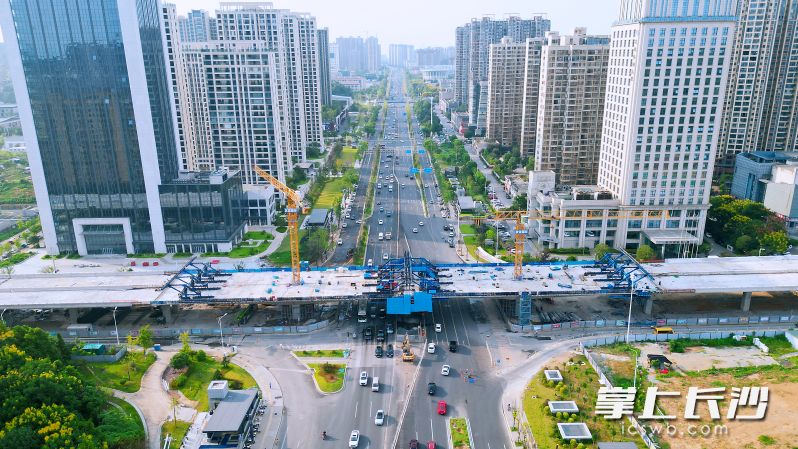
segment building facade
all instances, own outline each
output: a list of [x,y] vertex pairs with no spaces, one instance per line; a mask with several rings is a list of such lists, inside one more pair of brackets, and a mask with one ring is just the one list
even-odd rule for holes
[[[721,111],[724,101],[731,48],[735,33],[737,1],[693,0],[688,1],[624,0],[618,20],[612,28],[598,179],[598,186],[573,186],[564,204],[574,211],[557,214],[552,220],[540,221],[556,229],[568,229],[568,238],[559,231],[547,234],[547,243],[552,246],[591,245],[587,233],[599,228],[598,239],[619,248],[635,248],[642,244],[653,246],[660,257],[683,256],[691,254],[702,241],[718,139]],[[530,182],[530,196],[537,199],[528,206],[548,213],[546,203],[564,189],[545,192],[534,190],[538,183]]]
[[[605,36],[587,36],[585,28],[577,28],[572,36],[562,36],[554,32],[547,33],[546,42],[541,51],[540,73],[534,154],[537,170],[550,170],[555,172],[560,185],[595,185],[597,180],[609,54],[609,38]],[[522,148],[522,154],[526,154],[529,148]]]
[[521,119],[519,123],[520,129],[520,139],[519,149],[522,155],[533,154],[536,141],[539,103],[542,47],[545,42],[543,39],[533,38],[526,41],[524,65],[522,107]]
[[521,122],[518,118],[522,117],[524,96],[524,78],[526,66],[526,52],[527,44],[523,42],[514,42],[510,37],[504,37],[499,44],[492,44],[489,49],[489,63],[487,87],[486,139],[496,142],[503,146],[511,146],[519,143],[521,138]]
[[706,217],[722,110],[724,104],[730,53],[735,33],[736,0],[692,0],[688,2],[644,0],[622,2],[619,20],[613,25],[610,46],[610,56],[598,181],[598,185],[610,191],[625,211],[647,210],[643,228],[632,227],[632,220],[622,220],[619,224],[617,244],[627,246],[647,242],[659,245],[686,243],[701,244]]
[[331,105],[331,70],[330,57],[329,32],[327,28],[319,28],[317,31],[317,40],[319,67],[319,83],[320,97],[322,105]]
[[412,45],[402,44],[389,44],[389,65],[393,67],[409,67],[412,63],[414,55],[414,48]]
[[[3,0],[0,4],[0,17],[6,43],[10,48],[9,57],[42,225],[47,253],[110,254],[166,252],[171,233],[165,229],[160,189],[178,180],[179,161],[178,142],[175,132],[175,112],[167,69],[169,64],[163,39],[162,13],[156,0],[106,1],[101,9],[90,2],[70,3],[53,1],[50,8],[39,8],[37,2],[21,0]],[[196,228],[190,241],[223,250],[240,240],[243,227],[239,218],[232,212],[227,223],[209,221]],[[232,174],[227,185],[230,190],[240,189],[240,178]],[[221,229],[212,240],[202,240],[210,229]],[[64,17],[92,17],[92,21],[63,20]],[[103,23],[104,27],[93,27],[90,23]]]
[[178,30],[180,35],[180,39],[184,42],[205,42],[211,40],[215,40],[217,37],[216,23],[215,18],[210,18],[206,10],[191,10],[184,16],[178,17]]
[[366,55],[366,70],[371,73],[376,73],[380,71],[382,65],[381,48],[379,41],[376,37],[372,36],[365,39]]
[[422,68],[427,66],[454,65],[455,47],[430,47],[426,48],[416,49],[415,54],[416,54],[415,59],[418,67]]
[[336,40],[337,60],[338,64],[338,71],[347,72],[354,74],[367,71],[367,54],[364,39],[360,37],[338,37]]
[[470,126],[476,126],[478,132],[484,132],[487,110],[485,98],[480,99],[480,93],[484,91],[487,85],[489,62],[489,45],[499,43],[504,36],[510,37],[515,42],[525,42],[527,38],[542,38],[551,26],[551,21],[541,16],[535,16],[530,19],[523,19],[517,16],[511,16],[503,20],[495,20],[489,17],[475,19],[456,30],[455,65],[456,69],[455,80],[455,99],[468,107]]
[[798,36],[798,0],[740,0],[738,14],[737,32],[730,57],[731,61],[717,162],[716,171],[730,172],[733,167],[736,153],[753,151],[798,151]]

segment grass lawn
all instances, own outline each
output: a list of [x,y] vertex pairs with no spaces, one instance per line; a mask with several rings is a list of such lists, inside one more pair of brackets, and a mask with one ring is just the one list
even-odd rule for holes
[[354,167],[354,163],[357,157],[358,152],[357,148],[347,146],[342,149],[341,156],[339,160],[343,163],[344,166],[349,167]]
[[157,359],[153,351],[147,353],[146,358],[141,351],[129,351],[123,358],[116,362],[110,363],[95,363],[81,362],[77,364],[79,370],[87,376],[94,379],[99,385],[110,388],[130,393],[137,392],[140,388],[141,378],[153,362]]
[[460,230],[461,234],[474,234],[476,233],[474,228],[473,225],[467,224],[461,224],[460,226]]
[[[268,256],[268,260],[275,266],[290,266],[291,262],[290,245],[290,237],[286,236],[282,241],[280,245],[276,250]],[[308,231],[301,228],[298,232],[298,237],[300,241],[300,256],[302,260],[306,260],[303,255],[305,246],[303,239]],[[325,229],[321,229],[324,241],[329,241],[329,231]],[[312,263],[316,261],[311,261]]]
[[332,350],[303,350],[293,351],[293,354],[299,357],[308,357],[331,358],[344,358],[344,349],[334,349]]
[[144,425],[140,416],[131,404],[119,398],[111,397],[108,399],[109,405],[106,411],[101,414],[101,422],[97,429],[108,439],[109,447],[122,447],[130,449],[145,449],[146,445]]
[[463,237],[464,242],[466,245],[468,252],[471,256],[479,261],[482,261],[482,258],[478,256],[476,250],[478,246],[477,243],[476,236],[471,235],[467,235]]
[[180,444],[191,426],[191,423],[179,420],[175,421],[170,419],[163,424],[161,431],[161,446],[162,448],[167,434],[171,435],[173,439],[170,447],[179,447]]
[[550,384],[546,382],[542,372],[536,375],[524,391],[522,403],[524,411],[533,435],[539,447],[565,447],[565,443],[556,432],[556,422],[566,422],[558,419],[548,411],[547,402],[553,400],[572,400],[576,402],[580,410],[575,419],[576,422],[584,422],[589,428],[594,438],[592,444],[585,443],[587,448],[597,448],[597,441],[633,442],[642,448],[642,441],[637,438],[621,435],[617,421],[609,421],[593,413],[599,385],[597,375],[583,356],[575,356],[570,358],[576,365],[567,366],[564,362],[560,365],[547,367],[546,369],[559,369],[564,378],[565,389],[559,392]]
[[323,364],[308,364],[308,367],[312,369],[314,378],[322,391],[328,393],[332,393],[340,391],[343,387],[346,364],[329,364],[335,370],[332,372],[325,372],[323,369]]
[[[229,257],[234,258],[241,258],[253,256],[261,253],[267,249],[270,243],[274,238],[273,234],[263,231],[251,231],[244,234],[243,241],[235,248],[229,252]],[[260,241],[260,244],[255,246],[247,245],[247,241]]]
[[453,445],[455,449],[461,449],[470,448],[470,442],[467,425],[464,418],[452,418],[449,422],[450,429]]
[[340,178],[332,178],[328,180],[313,207],[316,208],[325,208],[332,209],[343,195],[342,191],[347,188],[351,188],[353,186],[342,177]]
[[208,385],[213,379],[215,371],[219,370],[221,376],[224,380],[241,382],[240,388],[245,389],[257,386],[255,381],[250,374],[240,367],[232,363],[228,364],[228,368],[223,368],[221,362],[209,356],[205,361],[193,361],[186,374],[185,381],[179,389],[187,398],[198,402],[197,407],[198,411],[208,411],[208,406],[207,389]]
[[[13,153],[5,151],[0,151],[0,163],[4,168],[0,169],[0,203],[4,204],[9,203],[15,203],[30,204],[35,203],[31,174],[24,170],[28,165],[27,157],[25,153]],[[20,162],[12,162],[13,158],[18,158]]]

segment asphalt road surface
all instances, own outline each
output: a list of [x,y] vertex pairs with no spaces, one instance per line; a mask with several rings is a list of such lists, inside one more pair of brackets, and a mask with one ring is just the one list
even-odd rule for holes
[[[403,73],[392,73],[391,90],[385,127],[385,138],[383,142],[386,146],[381,155],[378,184],[382,184],[382,188],[376,190],[374,212],[373,216],[369,219],[370,233],[366,259],[378,265],[388,258],[401,257],[408,251],[412,257],[423,257],[434,263],[452,263],[462,261],[447,243],[448,231],[442,230],[445,224],[455,225],[454,221],[444,218],[433,173],[425,173],[423,169],[431,166],[428,153],[419,154],[420,145],[416,149],[408,128],[403,91]],[[414,153],[418,153],[420,162],[420,179],[410,175]],[[391,240],[385,240],[385,234],[391,232]],[[379,232],[383,232],[383,240],[379,239]],[[413,117],[414,129],[418,125]],[[392,192],[388,186],[393,186]]]
[[[409,400],[408,409],[400,431],[397,448],[406,448],[411,438],[425,444],[434,440],[439,448],[447,448],[447,417],[467,417],[470,422],[475,448],[508,448],[513,446],[507,439],[503,421],[498,412],[504,379],[496,376],[491,368],[491,355],[486,346],[484,336],[489,330],[475,322],[469,300],[434,301],[432,318],[428,315],[425,327],[428,341],[436,344],[435,354],[427,353],[421,365],[417,383]],[[437,413],[437,404],[442,400],[447,402],[447,412],[443,417]],[[434,395],[428,395],[428,382],[436,382],[437,390]],[[442,376],[441,369],[444,364],[451,365],[450,376]],[[450,352],[448,342],[453,340],[458,342],[457,353]],[[435,323],[441,324],[442,332],[435,332]]]

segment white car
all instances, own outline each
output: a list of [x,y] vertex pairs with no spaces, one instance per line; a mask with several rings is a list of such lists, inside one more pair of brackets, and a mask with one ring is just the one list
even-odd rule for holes
[[360,434],[358,430],[353,430],[351,434],[350,435],[349,444],[349,448],[357,448],[359,444]]
[[419,221],[419,226],[424,226],[424,222],[423,221]]
[[429,343],[427,350],[429,354],[434,354],[435,352],[436,347],[434,343]]
[[359,383],[361,386],[367,386],[368,384],[369,375],[368,374],[366,371],[362,371],[360,374]]
[[343,227],[341,228],[347,228],[348,224],[345,222],[343,222],[341,226]]
[[441,374],[444,376],[448,376],[450,373],[450,366],[448,365],[443,365],[441,370]]
[[418,228],[413,228],[412,231],[414,233],[418,233]]
[[383,256],[383,260],[387,260],[389,259],[389,255],[386,253],[384,253]]
[[384,223],[382,219],[381,218],[378,222],[379,225],[383,225]]
[[383,426],[385,418],[385,414],[383,410],[379,410],[376,412],[375,419],[375,425],[379,426]]
[[440,323],[436,323],[435,326],[435,332],[438,333],[442,332],[442,324]]

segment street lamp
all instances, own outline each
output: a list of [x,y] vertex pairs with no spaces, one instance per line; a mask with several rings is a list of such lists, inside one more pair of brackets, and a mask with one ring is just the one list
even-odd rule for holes
[[758,255],[759,256],[761,256],[762,251],[766,248],[759,248]]
[[629,344],[630,330],[631,319],[632,309],[634,290],[634,284],[630,276],[630,287],[629,308],[627,322],[627,327],[625,340],[626,344]]
[[114,307],[113,311],[112,311],[114,323],[116,338],[116,342],[118,347],[120,344],[119,335],[118,330],[116,317],[117,307]]
[[6,323],[5,322],[3,318],[3,314],[5,313],[7,309],[3,309],[2,313],[1,311],[0,314],[0,322],[1,320],[4,326],[5,326]]
[[219,316],[217,320],[218,320],[220,332],[220,342],[222,346],[223,347],[224,347],[223,334],[222,328],[221,321],[224,317],[228,315],[228,313],[222,314],[224,315]]

